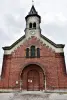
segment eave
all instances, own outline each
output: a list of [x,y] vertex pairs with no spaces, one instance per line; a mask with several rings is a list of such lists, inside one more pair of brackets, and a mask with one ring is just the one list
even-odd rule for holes
[[[43,35],[41,33],[41,38],[42,38],[52,45],[56,48],[64,48],[65,45],[63,44],[57,44],[52,41]],[[23,36],[10,46],[2,47],[4,51],[5,50],[10,50],[15,46],[21,41],[25,38],[25,35]]]
[[10,50],[15,46],[26,37],[25,36],[24,34],[22,37],[15,42],[10,46],[2,47],[4,51],[5,50]]
[[64,48],[66,46],[63,44],[57,44],[52,41],[43,35],[41,33],[41,37],[52,45],[57,48]]

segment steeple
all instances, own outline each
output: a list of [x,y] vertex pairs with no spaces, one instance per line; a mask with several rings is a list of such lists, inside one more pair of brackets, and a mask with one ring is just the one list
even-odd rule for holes
[[33,16],[37,16],[38,17],[40,22],[41,22],[41,18],[38,14],[38,13],[35,8],[33,4],[31,8],[31,9],[27,16],[25,18],[27,21],[27,18]]
[[33,15],[38,14],[33,4],[29,13],[29,15]]
[[35,8],[33,4],[32,5],[32,6],[29,13],[28,14],[25,18],[26,20],[26,25],[25,32],[26,38],[28,38],[32,36],[40,37],[41,31],[40,27],[41,19],[41,18],[38,14],[38,13]]

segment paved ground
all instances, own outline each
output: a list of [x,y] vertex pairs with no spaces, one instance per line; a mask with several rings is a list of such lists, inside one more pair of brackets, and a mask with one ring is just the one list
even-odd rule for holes
[[0,100],[67,100],[67,94],[57,93],[49,93],[39,92],[35,92],[31,91],[33,92],[22,92],[8,93],[0,93]]

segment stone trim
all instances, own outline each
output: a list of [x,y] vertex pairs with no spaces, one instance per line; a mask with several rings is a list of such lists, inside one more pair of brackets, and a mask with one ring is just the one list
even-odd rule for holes
[[22,37],[15,42],[10,46],[2,47],[4,51],[5,50],[9,50],[13,48],[14,47],[25,38],[25,35],[22,36]]
[[41,37],[52,45],[57,48],[64,48],[65,45],[63,44],[56,44],[52,41],[48,39],[48,38],[41,34]]
[[[50,49],[51,47],[55,52],[59,53],[63,52],[63,49],[65,45],[61,44],[56,44],[52,41],[47,38],[41,34],[41,38],[40,39],[36,37],[38,41],[39,39],[41,43],[42,40],[42,43],[46,45],[47,47],[48,45]],[[23,36],[10,46],[3,47],[4,53],[5,54],[7,55],[12,53],[16,48],[17,50],[17,46],[18,47],[26,41],[27,41],[25,35]],[[32,39],[34,37],[29,38]],[[29,40],[29,39],[28,38],[28,40]]]
[[[37,65],[38,66],[42,69],[44,76],[46,76],[46,70],[45,73],[43,67],[44,69],[44,65],[41,64],[37,62],[30,62],[28,63],[23,65],[23,68],[21,67],[22,68],[20,74],[21,75],[24,69],[25,68],[30,65],[33,64]],[[22,65],[21,64],[21,66],[22,66]]]

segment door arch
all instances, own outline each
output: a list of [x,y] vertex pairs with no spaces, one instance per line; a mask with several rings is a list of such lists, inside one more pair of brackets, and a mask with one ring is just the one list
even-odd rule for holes
[[33,90],[31,91],[38,90],[39,90],[40,85],[39,87],[40,81],[39,75],[38,70],[37,72],[34,68],[33,70],[30,70],[27,75],[27,90]]
[[30,64],[28,65],[23,69],[21,74],[22,86],[21,88],[24,90],[30,90],[34,91],[39,90],[44,90],[45,88],[44,83],[45,79],[43,70],[42,69],[39,65],[34,64]]

